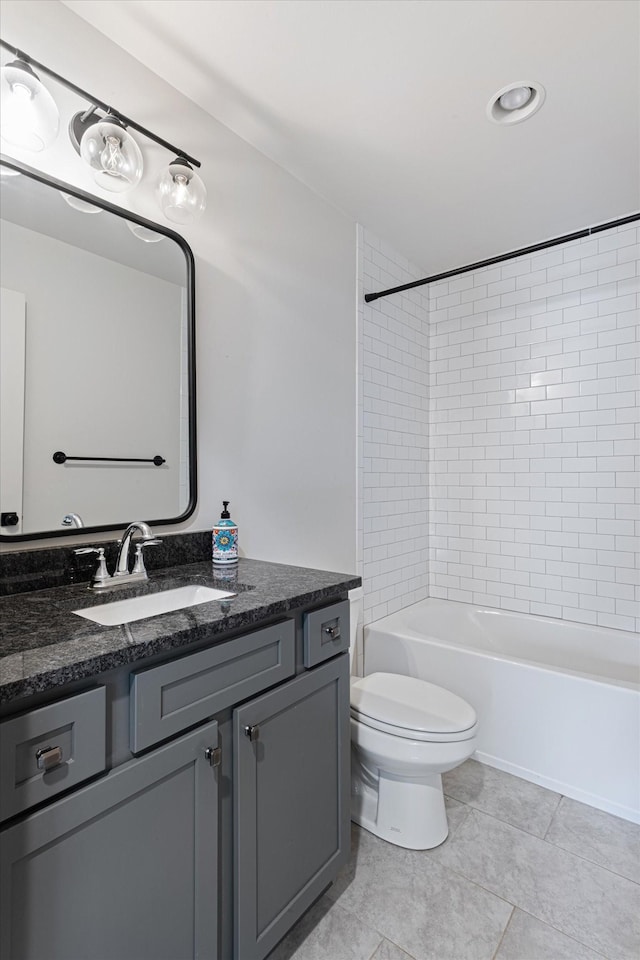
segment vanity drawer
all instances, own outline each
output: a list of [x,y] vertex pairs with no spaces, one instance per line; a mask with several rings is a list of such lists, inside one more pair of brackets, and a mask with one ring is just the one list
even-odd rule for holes
[[293,620],[288,620],[219,644],[162,665],[133,673],[131,679],[131,726],[130,745],[133,753],[139,752],[293,675],[295,671],[295,628]]
[[310,668],[332,657],[349,649],[350,635],[350,608],[349,601],[345,600],[304,615],[304,666]]
[[99,687],[3,721],[0,726],[0,821],[7,819],[68,789],[105,770],[106,764],[106,696],[104,687]]

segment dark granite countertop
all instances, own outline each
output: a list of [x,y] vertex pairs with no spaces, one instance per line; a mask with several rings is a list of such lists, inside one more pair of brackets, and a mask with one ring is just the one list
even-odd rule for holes
[[[91,677],[124,664],[137,662],[162,652],[185,647],[193,642],[217,638],[265,620],[274,619],[297,608],[331,602],[362,582],[356,576],[245,559],[241,559],[235,571],[217,571],[209,561],[179,565],[152,572],[149,581],[120,587],[103,593],[89,590],[86,583],[52,587],[0,598],[0,704],[61,686],[72,681]],[[102,626],[74,614],[72,610],[182,586],[188,584],[199,584],[236,592],[237,596],[225,602],[210,602],[119,626]]]

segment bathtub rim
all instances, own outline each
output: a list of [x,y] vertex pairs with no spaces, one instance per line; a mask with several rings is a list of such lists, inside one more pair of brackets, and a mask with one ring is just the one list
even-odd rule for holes
[[[469,654],[501,662],[514,663],[549,673],[556,673],[579,678],[584,681],[618,687],[640,693],[640,634],[611,627],[605,627],[533,614],[504,610],[486,605],[472,604],[438,598],[425,598],[375,621],[364,625],[364,672],[366,676],[366,638],[369,631],[374,630],[400,638],[433,644],[441,648],[454,648]],[[542,623],[546,626],[556,625],[591,628],[605,632],[611,631],[638,642],[638,661],[628,665],[638,670],[638,680],[628,680],[546,663],[542,661],[496,652],[484,647],[458,642],[453,643],[431,634],[423,634],[405,624],[401,630],[387,628],[389,621],[399,621],[401,617],[416,607],[423,606],[428,603],[466,608],[464,612],[468,615],[471,610],[480,613],[499,614],[505,617]]]

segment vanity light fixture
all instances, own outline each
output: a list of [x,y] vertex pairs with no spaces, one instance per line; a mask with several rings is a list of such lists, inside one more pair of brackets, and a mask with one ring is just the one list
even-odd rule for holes
[[8,143],[33,152],[40,152],[52,143],[57,137],[59,126],[59,113],[54,99],[26,60],[19,58],[3,66],[0,72],[1,76],[0,131],[2,138]]
[[89,126],[82,137],[80,144],[80,156],[93,169],[95,182],[104,189],[113,192],[123,192],[137,186],[142,177],[143,169],[142,153],[134,138],[128,133],[123,123],[115,116],[109,114]]
[[544,88],[539,82],[517,81],[502,88],[492,97],[487,106],[486,110],[488,118],[493,122],[504,125],[513,124],[520,122],[534,115],[541,107],[545,101],[546,93]]
[[169,220],[182,224],[190,222],[197,218],[205,209],[207,196],[205,186],[201,178],[197,175],[188,161],[183,157],[179,156],[174,159],[159,179],[156,191],[156,195],[162,211]]
[[[156,193],[162,209],[168,219],[185,225],[200,216],[206,207],[206,188],[194,169],[200,167],[200,162],[186,152],[168,142],[16,48],[0,39],[0,47],[11,52],[17,59],[2,69],[2,135],[8,142],[35,150],[45,149],[58,133],[59,117],[54,100],[38,79],[34,67],[88,102],[89,106],[72,117],[69,126],[69,136],[74,149],[93,170],[96,183],[108,192],[121,192],[134,188],[142,178],[144,165],[141,149],[130,131],[134,131],[168,150],[175,158],[161,179]],[[12,130],[33,129],[32,119],[36,112],[47,120],[41,124],[39,135],[22,135],[22,140],[9,138]]]

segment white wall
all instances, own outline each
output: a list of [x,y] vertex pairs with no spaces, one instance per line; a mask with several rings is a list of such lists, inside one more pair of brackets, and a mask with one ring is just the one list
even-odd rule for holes
[[[2,284],[26,296],[26,369],[24,399],[24,468],[21,534],[57,529],[65,513],[79,513],[87,527],[120,520],[124,509],[153,518],[179,515],[187,506],[180,503],[180,395],[182,287],[8,221],[1,220]],[[59,449],[70,456],[152,457],[160,453],[167,462],[161,467],[145,464],[53,463],[52,454]]]
[[[199,504],[195,516],[180,529],[207,529],[218,516],[223,497],[231,501],[232,516],[240,525],[240,553],[262,559],[350,571],[355,570],[355,455],[353,413],[356,403],[354,305],[355,281],[354,223],[220,124],[58,2],[4,0],[2,37],[200,159],[209,197],[205,217],[182,232],[195,253],[198,355],[198,424]],[[21,158],[81,187],[97,191],[90,176],[66,140],[67,111],[55,149]],[[158,221],[152,182],[170,156],[139,138],[149,173],[134,195],[118,195],[117,202]],[[50,82],[56,100],[78,110],[84,105]]]
[[363,576],[365,624],[427,597],[428,419],[428,360],[427,291],[425,287],[365,304],[363,294],[416,280],[424,274],[370,232],[358,226],[358,365],[359,371],[358,426],[359,499],[358,532],[359,573]]
[[430,285],[431,408],[430,419],[430,595],[629,630],[640,629],[640,510],[638,503],[640,438],[638,422],[640,415],[640,230],[632,224]]

